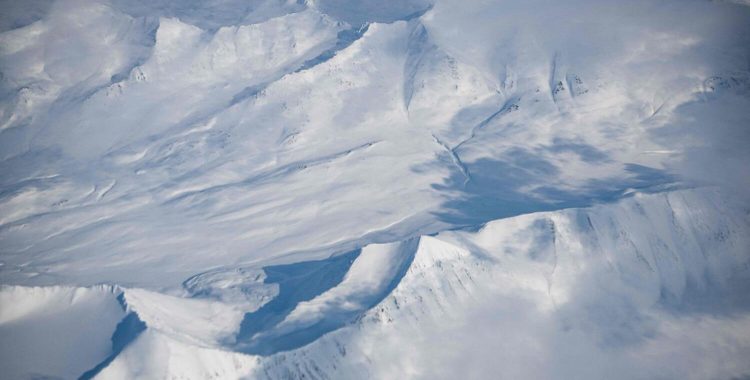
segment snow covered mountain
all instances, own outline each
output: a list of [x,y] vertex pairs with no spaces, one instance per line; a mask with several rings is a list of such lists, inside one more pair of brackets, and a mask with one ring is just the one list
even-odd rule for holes
[[[120,379],[143,378],[357,378],[431,377],[512,378],[730,378],[750,371],[750,320],[747,287],[750,283],[748,248],[750,241],[749,209],[725,200],[718,190],[703,189],[634,196],[614,204],[524,215],[491,222],[474,231],[453,231],[393,243],[368,245],[355,252],[322,260],[266,267],[261,271],[245,268],[199,274],[184,283],[190,297],[176,297],[141,289],[101,286],[91,288],[7,286],[0,293],[4,307],[0,328],[0,338],[15,344],[2,347],[7,376],[55,374],[65,377]],[[681,365],[664,366],[675,360]]]
[[691,0],[458,1],[290,0],[31,0],[0,2],[0,371],[9,379],[64,378],[606,378],[742,378],[750,375],[750,196],[750,8],[742,2]]

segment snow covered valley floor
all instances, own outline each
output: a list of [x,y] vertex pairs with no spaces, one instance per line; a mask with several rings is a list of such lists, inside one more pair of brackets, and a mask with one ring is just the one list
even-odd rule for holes
[[668,0],[402,0],[0,0],[0,379],[750,379],[750,74],[750,7],[746,1]]

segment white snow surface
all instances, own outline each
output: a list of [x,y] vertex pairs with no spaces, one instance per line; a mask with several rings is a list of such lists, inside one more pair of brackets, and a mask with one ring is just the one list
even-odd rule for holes
[[[303,301],[281,290],[285,309],[271,303],[243,309],[260,316],[267,307],[282,316],[249,337],[240,327],[241,310],[210,299],[173,297],[141,289],[3,287],[0,294],[4,304],[18,304],[13,312],[3,312],[0,333],[5,341],[11,334],[40,345],[39,324],[68,327],[68,334],[54,334],[60,345],[78,344],[80,354],[65,361],[68,368],[95,367],[102,356],[81,354],[101,346],[103,339],[87,335],[92,327],[70,322],[69,316],[86,306],[103,309],[81,295],[100,294],[101,303],[122,293],[122,310],[114,303],[114,317],[133,312],[145,326],[93,377],[105,379],[154,378],[457,378],[644,378],[739,378],[750,371],[746,358],[750,351],[750,299],[745,291],[750,283],[748,248],[750,241],[750,210],[745,203],[730,201],[717,188],[636,195],[613,204],[530,214],[489,222],[476,230],[450,231],[397,243],[369,245],[343,268],[333,264],[337,257],[306,265],[293,264],[267,268],[284,287],[284,278],[296,278],[298,288],[314,289],[318,296]],[[8,349],[6,354],[26,361],[2,361],[7,373],[18,378],[69,374],[38,356]],[[321,271],[327,277],[340,275],[340,280],[328,289],[321,288]],[[45,346],[53,357],[63,357],[65,349]],[[105,328],[104,320],[94,326]]]
[[508,0],[504,1],[246,0],[0,0],[0,377],[11,379],[328,378],[743,379],[750,375],[750,69],[750,10],[746,1],[666,0]]

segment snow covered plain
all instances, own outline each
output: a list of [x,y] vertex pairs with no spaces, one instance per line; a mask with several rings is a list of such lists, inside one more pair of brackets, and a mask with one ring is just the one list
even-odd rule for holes
[[309,378],[509,378],[736,379],[750,376],[750,93],[750,8],[742,1],[668,0],[473,1],[275,0],[30,0],[0,1],[0,378],[14,379]]

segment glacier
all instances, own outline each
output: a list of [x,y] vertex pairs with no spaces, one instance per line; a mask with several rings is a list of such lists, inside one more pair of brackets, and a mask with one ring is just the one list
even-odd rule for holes
[[0,375],[8,379],[321,378],[745,379],[750,373],[750,148],[750,9],[745,1],[669,0],[598,1],[318,0],[32,0],[0,2]]

